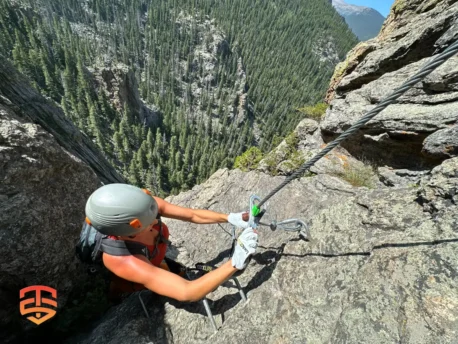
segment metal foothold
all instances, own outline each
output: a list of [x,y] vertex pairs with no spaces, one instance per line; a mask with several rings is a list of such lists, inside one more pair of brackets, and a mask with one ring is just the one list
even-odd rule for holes
[[218,328],[215,321],[209,304],[207,299],[205,297],[202,301],[207,314],[208,319],[209,319],[214,332],[218,332]]

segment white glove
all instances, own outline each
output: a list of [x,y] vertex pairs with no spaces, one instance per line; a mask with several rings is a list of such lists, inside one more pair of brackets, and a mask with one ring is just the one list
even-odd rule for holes
[[240,234],[237,240],[232,258],[232,266],[239,270],[245,269],[249,262],[249,258],[254,254],[256,249],[258,245],[258,233],[252,227],[248,227]]
[[246,212],[242,212],[240,213],[230,213],[228,216],[228,222],[235,226],[236,228],[240,228],[245,229],[249,227],[248,221],[244,221],[250,219],[249,218],[249,214]]

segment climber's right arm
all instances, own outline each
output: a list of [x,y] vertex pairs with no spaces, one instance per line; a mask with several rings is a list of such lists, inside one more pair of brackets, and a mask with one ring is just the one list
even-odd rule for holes
[[257,231],[249,227],[244,230],[237,239],[233,254],[230,260],[216,269],[193,281],[189,281],[175,274],[155,266],[145,257],[141,255],[121,256],[114,256],[103,253],[103,259],[104,265],[117,276],[126,280],[144,285],[147,288],[159,294],[181,301],[196,301],[201,299],[228,279],[238,270],[244,270],[248,264],[249,259],[255,252],[258,245],[258,235]]
[[143,256],[138,255],[134,256],[109,256],[104,254],[104,262],[106,267],[116,275],[127,280],[144,285],[146,288],[158,294],[172,298],[181,301],[196,301],[201,299],[232,276],[237,270],[229,261],[218,268],[193,281],[189,281],[175,274],[160,268],[153,265]]

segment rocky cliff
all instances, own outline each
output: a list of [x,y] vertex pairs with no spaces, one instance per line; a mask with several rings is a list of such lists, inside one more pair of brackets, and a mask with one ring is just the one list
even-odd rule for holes
[[121,114],[124,110],[125,105],[132,112],[132,116],[141,123],[152,127],[158,125],[160,113],[159,109],[153,105],[146,105],[140,97],[138,82],[133,71],[127,66],[121,63],[108,62],[96,64],[95,67],[89,69],[94,78],[95,87],[98,91],[104,93],[112,106]]
[[[218,289],[209,296],[219,331],[214,335],[201,303],[181,304],[147,292],[142,294],[152,318],[146,318],[136,295],[132,295],[119,306],[111,310],[90,334],[73,339],[70,343],[184,343],[356,343],[361,342],[384,343],[402,342],[411,343],[454,343],[458,335],[456,324],[458,313],[457,271],[458,227],[457,215],[458,158],[444,162],[423,179],[420,187],[368,189],[354,187],[338,178],[324,174],[294,181],[269,202],[270,215],[278,218],[299,217],[310,223],[311,241],[307,243],[295,235],[263,228],[261,232],[260,247],[252,262],[240,279],[248,295],[248,303],[243,302],[231,283]],[[282,181],[283,177],[271,177],[263,173],[220,170],[205,183],[169,200],[176,204],[226,212],[246,209],[249,195],[254,191],[263,196]],[[230,244],[229,237],[217,225],[197,225],[168,220],[167,224],[172,230],[173,256],[187,264],[198,262],[220,263],[227,255]]]
[[[394,3],[392,10],[377,39],[361,43],[348,54],[346,61],[337,67],[328,93],[329,109],[320,127],[327,141],[332,139],[351,125],[354,121],[376,105],[382,98],[386,97],[423,66],[433,54],[437,54],[458,38],[458,4],[455,0],[429,2],[417,0],[408,2],[399,0]],[[407,168],[419,170],[429,169],[445,159],[456,155],[458,151],[456,140],[458,117],[458,57],[455,56],[414,87],[361,129],[359,133],[342,145],[354,155],[376,158],[377,165],[387,165],[399,169]]]
[[[261,228],[260,249],[240,279],[248,295],[249,302],[244,304],[231,282],[208,295],[220,331],[214,334],[201,303],[182,304],[147,292],[143,294],[151,319],[145,317],[137,296],[133,295],[108,313],[90,334],[73,338],[69,343],[124,343],[128,342],[183,343],[455,343],[457,338],[458,300],[457,283],[458,215],[458,159],[455,148],[457,115],[456,90],[456,57],[452,59],[372,121],[354,138],[321,161],[306,176],[294,181],[268,202],[269,219],[302,218],[310,225],[310,241],[301,240],[297,235]],[[247,209],[249,196],[253,193],[264,196],[298,165],[320,149],[378,101],[416,71],[431,55],[447,46],[456,35],[453,21],[457,12],[457,2],[447,1],[405,3],[398,1],[377,40],[361,44],[350,53],[346,62],[337,69],[329,91],[330,107],[321,123],[307,119],[251,172],[219,170],[207,182],[168,200],[178,205],[226,212]],[[200,261],[217,264],[226,258],[231,240],[218,225],[197,225],[169,220],[173,244],[170,254],[183,263],[190,264]],[[378,169],[367,168],[358,158],[362,156],[378,163]]]
[[61,109],[56,106],[53,102],[41,96],[38,91],[31,87],[29,81],[16,70],[7,59],[0,56],[0,78],[2,81],[0,92],[2,104],[10,109],[30,123],[35,123],[51,134],[60,146],[89,165],[101,180],[105,182],[121,182],[124,180],[113,168],[106,160],[101,152],[97,149],[95,145],[87,136],[83,134],[66,118]]
[[85,279],[80,273],[74,255],[74,247],[84,216],[83,210],[88,195],[103,182],[123,181],[89,139],[80,133],[65,117],[60,109],[44,98],[4,59],[0,58],[0,146],[0,237],[2,244],[2,253],[0,257],[0,298],[2,305],[0,312],[1,342],[7,341],[12,333],[20,333],[32,328],[33,324],[21,318],[18,311],[19,304],[18,291],[24,287],[37,284],[51,286],[58,290],[59,309],[64,308],[70,291]]

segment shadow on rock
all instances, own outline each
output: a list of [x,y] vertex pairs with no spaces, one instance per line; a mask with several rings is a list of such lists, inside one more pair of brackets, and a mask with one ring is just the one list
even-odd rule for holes
[[[282,253],[286,244],[282,244],[279,248],[271,248],[267,251],[254,255],[252,259],[258,264],[263,266],[253,277],[247,285],[242,288],[246,294],[259,287],[271,277],[282,255]],[[226,295],[215,301],[208,299],[213,315],[221,315],[223,319],[226,312],[236,306],[241,300],[242,300],[238,291],[234,293]],[[202,302],[183,303],[172,299],[168,299],[168,302],[175,307],[179,309],[183,309],[188,312],[206,316],[207,314]],[[227,255],[230,250],[222,252],[214,259],[205,264],[212,265],[223,260]],[[223,284],[228,287],[236,288],[235,283],[231,280]]]
[[253,260],[255,260],[257,264],[264,265],[262,269],[256,273],[248,284],[244,289],[247,293],[252,290],[256,289],[269,279],[271,276],[282,256],[286,243],[283,243],[279,248],[271,247],[267,248],[269,250],[253,256]]
[[[112,307],[97,321],[92,323],[90,327],[81,330],[80,334],[62,342],[66,344],[109,344],[136,343],[140,339],[155,343],[167,344],[172,336],[171,330],[164,320],[165,314],[165,300],[152,292],[137,292],[131,294],[118,305]],[[139,298],[140,294],[150,317],[146,316]]]

